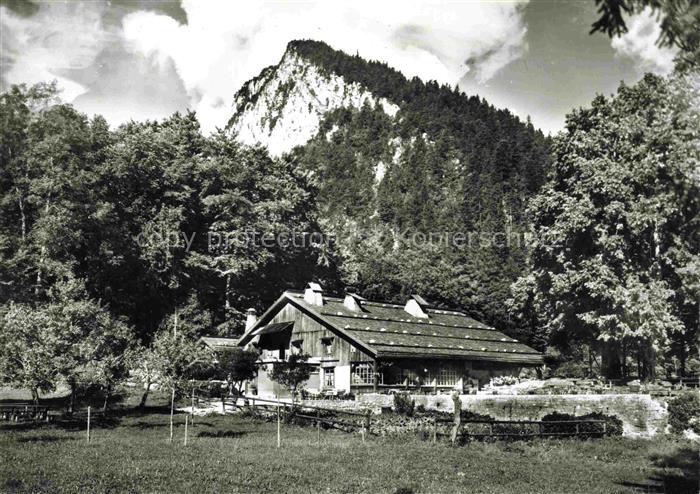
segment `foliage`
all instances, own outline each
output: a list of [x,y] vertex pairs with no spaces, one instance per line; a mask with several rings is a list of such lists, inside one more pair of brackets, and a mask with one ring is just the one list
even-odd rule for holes
[[626,15],[638,14],[647,10],[659,17],[661,31],[660,38],[656,41],[662,46],[675,46],[680,49],[679,59],[681,67],[693,67],[697,68],[700,63],[700,37],[697,32],[697,27],[700,23],[700,6],[697,2],[687,1],[661,0],[596,0],[600,17],[593,23],[591,33],[601,31],[612,37],[621,35],[627,32],[627,27],[624,19]]
[[44,311],[37,311],[30,307],[20,304],[11,304],[3,309],[0,321],[0,379],[3,384],[32,390],[33,396],[37,399],[36,390],[47,392],[54,389],[56,385],[56,373],[52,364],[55,357],[55,351],[54,328]]
[[[599,420],[605,422],[605,436],[621,436],[623,431],[623,425],[621,420],[614,416],[604,414],[600,412],[593,412],[585,415],[577,416],[565,413],[553,412],[541,417],[541,421],[546,422],[581,420]],[[542,431],[548,433],[561,433],[574,434],[576,431],[576,424],[543,424]],[[601,424],[579,424],[578,430],[582,433],[591,433],[597,436],[602,430]]]
[[562,363],[556,367],[553,374],[555,377],[564,378],[583,378],[587,377],[587,368],[583,363],[570,360]]
[[700,434],[700,397],[696,391],[691,391],[682,394],[670,400],[668,403],[669,424],[673,432],[680,433],[687,429],[691,429],[696,433]]
[[73,396],[80,387],[98,385],[108,392],[126,375],[127,364],[123,358],[132,338],[132,330],[120,320],[115,318],[102,306],[86,296],[84,285],[77,279],[56,284],[50,291],[48,301],[35,307],[22,304],[11,304],[3,310],[0,325],[0,338],[3,344],[0,348],[0,358],[3,382],[28,388],[34,392],[53,390],[60,379],[68,383]]
[[[103,304],[116,318],[124,317],[147,346],[156,331],[179,307],[199,332],[230,334],[240,329],[245,309],[251,306],[261,309],[279,296],[280,289],[304,285],[312,276],[323,280],[329,269],[318,264],[319,251],[314,247],[293,242],[292,232],[316,231],[310,185],[286,161],[272,160],[263,148],[244,148],[222,134],[203,137],[194,113],[176,114],[160,122],[131,122],[111,131],[102,117],[90,119],[58,100],[56,86],[41,84],[31,87],[15,86],[0,95],[0,152],[3,164],[0,182],[0,305],[11,303],[45,304],[55,283],[71,278],[84,280],[88,296]],[[260,235],[285,236],[290,241],[261,245]]]
[[228,383],[229,390],[241,395],[243,382],[254,379],[258,371],[258,352],[251,350],[246,350],[239,347],[221,350],[216,356],[217,361],[216,368],[216,374]]
[[139,404],[140,408],[146,406],[151,386],[155,383],[162,381],[159,371],[162,367],[159,361],[159,356],[152,347],[148,347],[140,345],[130,348],[125,355],[125,359],[129,368],[131,377],[143,386],[144,391]]
[[308,363],[309,356],[304,354],[291,354],[286,360],[274,363],[272,370],[269,375],[270,379],[289,389],[294,400],[296,398],[298,390],[303,387],[305,382],[309,379],[311,371],[311,367]]
[[626,355],[638,356],[640,378],[653,379],[658,355],[668,348],[683,362],[697,350],[692,343],[697,333],[700,284],[697,218],[700,207],[700,181],[697,177],[700,135],[696,123],[700,109],[697,76],[679,76],[670,80],[648,75],[634,87],[621,86],[615,98],[596,97],[591,107],[573,112],[567,119],[567,131],[554,141],[555,158],[551,180],[528,206],[533,219],[535,236],[531,257],[533,271],[513,285],[518,296],[511,301],[524,324],[544,328],[550,342],[566,354],[575,354],[584,344],[602,355],[603,372],[611,378],[628,373]]
[[505,375],[503,376],[499,376],[492,378],[490,382],[492,386],[506,386],[515,384],[519,382],[519,380],[516,376]]
[[158,333],[154,339],[152,346],[158,379],[158,383],[169,388],[176,389],[186,379],[196,376],[204,368],[211,366],[213,362],[213,355],[202,347],[195,339],[185,333],[174,330],[164,329]]
[[408,393],[397,393],[393,395],[393,408],[395,412],[400,415],[412,416],[414,414],[415,406],[415,402]]

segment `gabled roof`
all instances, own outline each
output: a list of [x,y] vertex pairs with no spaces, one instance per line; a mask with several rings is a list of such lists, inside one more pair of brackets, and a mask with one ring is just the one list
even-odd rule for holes
[[340,336],[372,356],[378,358],[452,358],[526,364],[540,364],[543,360],[542,354],[510,337],[456,310],[446,310],[426,307],[427,319],[414,317],[404,311],[404,306],[382,302],[362,301],[363,312],[350,311],[343,303],[343,299],[324,296],[324,306],[316,306],[306,303],[302,294],[286,291],[261,317],[258,321],[239,341],[243,346],[253,337],[256,330],[266,325],[285,303],[290,303]]

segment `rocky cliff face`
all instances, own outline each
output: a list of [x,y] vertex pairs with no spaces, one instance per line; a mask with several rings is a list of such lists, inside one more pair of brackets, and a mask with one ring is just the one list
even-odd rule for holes
[[306,60],[293,49],[289,48],[277,66],[268,67],[257,77],[247,82],[236,94],[234,106],[235,112],[227,127],[235,133],[241,142],[251,145],[258,143],[265,145],[272,156],[278,156],[308,142],[318,132],[320,123],[328,112],[344,107],[361,108],[366,102],[373,107],[379,105],[387,115],[394,117],[400,107],[384,98],[377,97],[357,83],[349,83],[341,76],[325,71]]

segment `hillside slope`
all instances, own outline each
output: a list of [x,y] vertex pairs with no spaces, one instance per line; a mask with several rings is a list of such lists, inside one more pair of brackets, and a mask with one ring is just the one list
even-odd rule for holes
[[[334,50],[323,42],[291,41],[279,64],[268,68],[238,91],[228,129],[246,144],[262,143],[276,156],[284,155],[309,177],[317,189],[316,203],[322,224],[336,239],[335,252],[346,283],[351,283],[373,297],[400,298],[410,292],[420,292],[438,302],[461,305],[491,323],[508,325],[505,307],[509,284],[523,271],[525,250],[521,237],[527,231],[526,202],[544,182],[548,164],[548,139],[528,122],[523,122],[506,110],[496,109],[478,96],[468,96],[456,89],[407,77],[383,63],[369,61]],[[440,242],[416,242],[415,233],[440,235]],[[459,245],[447,238],[469,236]]]

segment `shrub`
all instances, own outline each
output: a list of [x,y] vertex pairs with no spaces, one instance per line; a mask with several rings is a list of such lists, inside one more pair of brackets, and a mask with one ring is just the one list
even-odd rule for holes
[[519,381],[517,377],[509,375],[500,376],[494,377],[491,381],[491,386],[503,386],[512,385],[518,383]]
[[700,420],[697,418],[700,417],[700,398],[697,392],[686,392],[669,401],[668,404],[669,424],[673,432],[680,433],[687,429],[690,429],[697,433],[700,433]]
[[462,421],[481,420],[494,422],[496,420],[492,416],[475,412],[468,410],[461,410],[461,417]]
[[572,361],[568,361],[559,365],[554,372],[554,377],[569,378],[583,378],[587,376],[588,370],[587,365],[579,362]]
[[[595,412],[580,416],[575,416],[570,414],[553,412],[544,416],[541,420],[544,422],[548,422],[580,420],[600,420],[605,422],[605,436],[621,436],[623,431],[622,421],[617,417],[604,414],[599,412]],[[546,433],[552,433],[575,434],[576,430],[576,424],[543,424],[542,431]],[[601,426],[598,424],[579,424],[579,432],[597,435],[601,432]]]
[[404,393],[398,393],[394,395],[393,400],[394,410],[397,414],[409,416],[413,415],[415,408],[415,402],[411,399],[409,395]]

